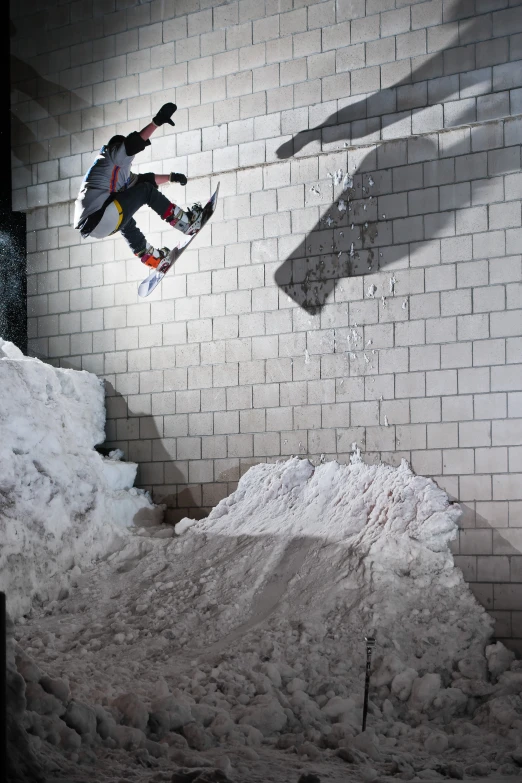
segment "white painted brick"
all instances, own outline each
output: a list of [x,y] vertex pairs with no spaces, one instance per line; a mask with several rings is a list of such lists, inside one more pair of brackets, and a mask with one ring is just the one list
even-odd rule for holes
[[[473,400],[471,396],[465,396],[460,392],[459,396],[450,397],[442,397],[442,416],[444,422],[470,420],[473,418]],[[459,392],[460,390],[460,382],[459,384]]]
[[442,291],[446,289],[451,289],[455,288],[456,282],[455,273],[456,275],[456,269],[454,265],[449,264],[444,266],[437,266],[425,268],[425,287],[427,292],[432,291]]
[[410,7],[406,7],[395,10],[387,10],[383,13],[381,13],[381,36],[393,36],[410,30]]
[[458,371],[459,393],[485,393],[490,391],[489,372],[489,368],[475,368],[471,369],[463,369]]
[[508,462],[507,449],[502,447],[492,448],[477,448],[475,451],[475,468],[477,473],[484,473],[488,474],[495,473],[505,473],[508,469]]
[[466,501],[490,501],[492,497],[491,480],[490,476],[459,476],[459,499]]
[[308,30],[307,13],[306,7],[280,14],[280,36],[290,35],[293,33],[304,32]]
[[516,254],[518,249],[520,249],[520,242],[522,235],[522,229],[510,229],[506,231],[506,251],[508,255],[512,255]]
[[345,46],[336,50],[336,73],[342,72],[351,71],[365,67],[365,51],[364,44],[360,43],[350,46]]
[[260,42],[279,38],[279,15],[275,14],[253,22],[253,43],[255,44]]
[[404,323],[397,323],[395,326],[395,345],[415,345],[424,343],[425,339],[425,320],[412,320]]
[[440,345],[428,345],[426,346],[413,347],[409,348],[410,356],[410,367],[411,371],[428,370],[439,369],[440,365]]
[[460,553],[466,555],[492,555],[492,531],[484,529],[468,529],[460,531]]
[[473,286],[487,285],[489,281],[489,263],[485,260],[483,261],[475,261],[468,263],[459,263],[457,266],[457,280],[458,294],[465,298],[471,293],[468,289]]
[[425,449],[427,442],[426,425],[422,424],[411,424],[409,425],[397,425],[396,430],[396,437],[397,447],[404,450],[416,449]]
[[313,30],[308,32],[295,34],[292,36],[293,42],[293,57],[301,57],[320,52],[321,50],[321,30]]
[[379,37],[380,18],[378,13],[374,15],[363,18],[357,18],[352,20],[351,29],[351,39],[353,43],[370,40],[374,40]]
[[[520,488],[521,474],[513,474],[493,476],[493,500],[518,500],[520,497]],[[515,531],[510,531],[510,540],[514,538],[513,533],[516,533],[518,538],[520,538],[520,528]],[[509,554],[515,554],[511,550]],[[510,547],[508,543],[506,548]]]
[[351,95],[357,95],[363,93],[371,92],[379,89],[381,85],[380,80],[380,70],[379,66],[375,66],[353,71],[351,74]]
[[233,387],[226,390],[226,406],[228,410],[250,409],[253,407],[252,398],[252,386],[241,386],[239,387]]
[[[441,310],[441,316],[459,315],[463,315],[467,313],[471,313],[471,289],[462,289],[455,291],[443,291],[440,296]],[[460,271],[460,264],[457,268],[457,276]]]
[[508,283],[506,287],[506,293],[507,307],[509,310],[514,309],[518,309],[522,308],[522,284],[519,282],[514,282],[512,283]]
[[280,433],[270,433],[254,434],[254,456],[272,456],[280,454]]
[[240,430],[243,433],[258,432],[265,432],[265,409],[256,409],[254,410],[242,410],[239,412]]
[[521,224],[520,203],[516,202],[511,203],[489,205],[489,224],[491,229],[516,227]]
[[[309,78],[314,79],[330,76],[336,73],[336,52],[332,49],[331,51],[323,52],[322,54],[312,55],[307,58],[307,73]],[[313,107],[319,110],[322,107]]]
[[490,318],[490,328],[492,337],[503,337],[518,336],[520,333],[520,314],[517,310],[510,312],[501,312],[491,313]]
[[505,309],[505,290],[504,286],[491,286],[487,287],[480,287],[473,290],[473,307],[475,312],[485,312],[503,310]]
[[491,445],[491,431],[490,422],[486,421],[464,422],[459,423],[459,447],[486,447]]
[[214,29],[224,27],[230,27],[239,23],[239,10],[240,4],[236,2],[219,7],[215,7],[213,10],[213,25]]
[[240,167],[250,166],[265,162],[265,141],[254,141],[254,142],[243,144],[239,147],[239,163]]
[[292,36],[288,34],[288,36],[270,40],[266,42],[266,53],[267,63],[288,61],[292,59]]
[[379,405],[378,401],[370,401],[368,402],[354,402],[350,403],[350,419],[352,426],[375,426],[379,424]]
[[417,423],[440,422],[441,418],[441,402],[439,397],[434,397],[429,399],[422,398],[410,400],[411,419],[411,423]]
[[505,364],[506,356],[505,339],[492,339],[488,340],[475,341],[473,344],[473,362],[474,366],[487,366],[499,364]]
[[461,449],[443,449],[443,473],[448,474],[470,474],[474,472],[474,453],[472,449],[459,448]]
[[427,441],[429,449],[445,449],[455,447],[458,445],[458,425],[455,423],[445,423],[441,424],[427,424]]
[[416,473],[428,476],[441,473],[442,469],[442,455],[440,451],[434,450],[427,451],[412,451],[411,456],[411,462],[412,468]]
[[449,369],[444,370],[426,373],[426,393],[428,396],[451,395],[457,393],[457,370]]
[[522,419],[511,419],[492,421],[492,445],[497,446],[502,446],[506,445],[511,446],[517,446],[521,443],[520,435],[522,428]]
[[239,54],[236,48],[236,50],[226,52],[214,55],[213,58],[213,65],[214,77],[226,76],[237,71],[239,68]]
[[522,416],[522,393],[515,392],[508,395],[508,415],[511,417]]
[[490,231],[483,234],[475,234],[473,237],[473,252],[474,258],[495,257],[503,256],[505,253],[505,235],[503,231]]
[[461,343],[441,345],[441,368],[461,368],[472,365],[472,343]]
[[397,374],[396,379],[395,395],[399,398],[403,397],[420,396],[425,396],[425,372],[410,372]]

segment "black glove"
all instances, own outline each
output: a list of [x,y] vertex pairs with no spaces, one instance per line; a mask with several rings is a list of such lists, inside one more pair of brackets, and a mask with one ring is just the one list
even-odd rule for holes
[[184,186],[187,184],[187,178],[184,174],[180,173],[171,172],[169,176],[169,182],[174,183],[178,183]]
[[155,125],[160,126],[167,123],[173,126],[176,124],[171,120],[171,116],[176,112],[177,108],[176,104],[172,103],[166,103],[161,107],[159,111],[156,115],[152,120]]

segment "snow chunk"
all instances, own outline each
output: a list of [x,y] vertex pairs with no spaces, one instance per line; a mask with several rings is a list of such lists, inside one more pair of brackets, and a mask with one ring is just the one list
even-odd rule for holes
[[0,360],[5,358],[12,359],[23,359],[24,356],[21,350],[11,342],[3,340],[4,339],[0,338]]
[[412,668],[408,668],[393,678],[391,685],[391,691],[396,697],[402,701],[406,701],[410,696],[413,683],[418,678],[418,672]]
[[264,736],[268,736],[283,729],[287,722],[287,717],[283,709],[277,700],[268,696],[259,696],[254,700],[253,704],[245,710],[239,724],[247,724],[259,730]]
[[103,458],[102,466],[105,479],[108,486],[114,490],[126,490],[133,487],[137,472],[138,467],[136,463],[119,462],[114,458]]
[[447,750],[449,745],[449,741],[447,735],[439,730],[431,734],[425,741],[424,745],[427,752],[433,755],[439,755]]
[[196,520],[185,517],[179,521],[175,526],[175,534],[179,536],[186,532],[189,528],[196,524]]
[[141,730],[145,732],[149,718],[149,714],[143,702],[133,693],[121,694],[111,703],[122,713],[125,724]]
[[495,678],[509,669],[515,658],[515,654],[506,648],[500,641],[494,644],[486,646],[485,652],[489,673]]
[[410,702],[411,707],[422,712],[429,708],[435,698],[440,690],[441,686],[441,678],[439,674],[435,673],[428,673],[421,677],[415,680],[412,687]]
[[81,735],[90,734],[93,738],[96,733],[96,714],[94,710],[87,705],[77,701],[71,701],[68,706],[63,719],[66,724]]

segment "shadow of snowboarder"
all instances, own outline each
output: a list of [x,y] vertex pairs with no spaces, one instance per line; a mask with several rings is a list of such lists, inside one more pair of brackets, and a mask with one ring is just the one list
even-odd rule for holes
[[[393,211],[381,209],[381,198],[397,192],[392,182],[392,170],[378,164],[386,157],[384,149],[392,140],[380,140],[374,144],[357,165],[357,173],[346,181],[346,187],[339,199],[339,193],[320,216],[319,220],[276,271],[275,280],[282,291],[310,314],[317,314],[324,306],[341,279],[376,272],[392,262],[399,262],[409,256],[409,241],[427,241],[433,238],[431,224],[423,227],[422,233],[409,240],[398,240],[393,233]],[[397,90],[410,84],[421,97],[419,107],[412,106],[412,114],[424,111],[428,104],[428,80],[437,76],[444,52],[434,54],[415,70],[386,89],[362,98],[331,114],[320,124],[313,128],[300,131],[278,148],[277,155],[281,160],[296,156],[312,143],[323,145],[344,141],[345,147],[353,145],[372,133],[390,127],[402,119],[397,113]],[[437,142],[432,136],[418,137],[423,150],[419,160],[436,166],[441,157]],[[454,84],[450,79],[439,82],[435,103],[440,104],[453,97]],[[437,203],[438,220],[433,222],[439,235],[454,212]],[[461,0],[450,9],[452,21],[469,16],[469,3]],[[480,19],[473,16],[466,20],[468,38],[473,39],[474,31],[479,29]],[[455,126],[472,121],[464,108],[451,124]],[[458,35],[446,48],[459,45]],[[319,187],[311,186],[310,191],[321,195]],[[452,154],[452,149],[444,149],[444,158]],[[423,181],[417,188],[428,187]],[[466,207],[470,202],[462,202],[459,206]],[[377,102],[382,114],[377,115]],[[308,196],[306,206],[313,202]]]

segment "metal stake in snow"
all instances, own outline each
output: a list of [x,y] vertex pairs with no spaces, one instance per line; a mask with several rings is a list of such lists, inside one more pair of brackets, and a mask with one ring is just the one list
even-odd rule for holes
[[362,731],[365,732],[368,707],[369,690],[371,669],[371,662],[372,652],[375,645],[375,638],[370,636],[365,637],[366,647],[366,665],[365,686],[364,699],[363,712]]

